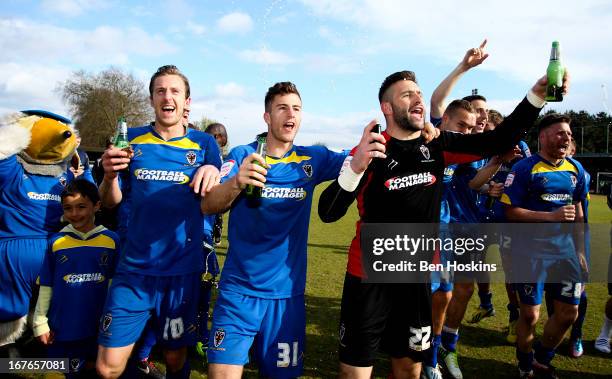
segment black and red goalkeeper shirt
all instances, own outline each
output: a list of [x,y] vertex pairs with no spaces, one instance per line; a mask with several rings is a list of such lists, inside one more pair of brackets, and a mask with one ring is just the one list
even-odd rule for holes
[[318,208],[320,217],[325,222],[333,222],[342,217],[352,202],[356,198],[360,218],[357,222],[355,235],[350,246],[347,271],[354,276],[364,277],[361,255],[360,236],[361,223],[439,223],[443,184],[442,180],[444,168],[448,165],[456,163],[466,163],[506,151],[515,145],[523,135],[526,129],[534,124],[540,110],[524,99],[511,114],[494,131],[477,134],[464,134],[444,132],[436,139],[426,144],[421,137],[405,141],[394,139],[385,133],[387,159],[373,159],[354,192],[344,191],[336,180],[322,193]]

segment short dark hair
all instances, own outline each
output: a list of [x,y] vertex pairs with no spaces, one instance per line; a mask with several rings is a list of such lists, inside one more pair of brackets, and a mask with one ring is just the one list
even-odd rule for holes
[[213,134],[213,130],[219,128],[221,128],[227,135],[227,132],[225,126],[222,124],[217,122],[209,124],[205,129],[204,132],[208,134]]
[[487,100],[484,96],[476,94],[474,95],[470,95],[463,97],[463,101],[464,100],[471,102],[475,100],[481,100],[486,102]]
[[568,115],[564,114],[552,113],[543,117],[540,121],[538,125],[538,131],[540,132],[546,129],[552,125],[557,123],[564,122],[569,124],[571,123],[571,119]]
[[270,107],[275,97],[278,95],[296,94],[301,100],[301,97],[298,90],[294,83],[290,82],[278,82],[269,88],[265,96],[264,104],[266,112],[270,112]]
[[414,72],[405,70],[403,71],[399,71],[387,76],[381,85],[380,89],[378,94],[379,102],[383,102],[383,97],[386,91],[395,83],[399,81],[406,80],[412,81],[417,83],[416,76]]
[[149,87],[150,96],[152,99],[154,87],[154,83],[157,78],[161,76],[168,75],[176,75],[180,77],[183,81],[185,85],[186,99],[190,98],[190,87],[189,82],[186,76],[174,65],[166,65],[159,67],[153,75],[150,80]]
[[461,109],[465,110],[470,113],[474,113],[475,112],[473,107],[469,101],[461,99],[456,99],[451,102],[446,108],[444,112],[446,114],[450,116],[455,114],[457,110]]
[[94,184],[87,180],[83,179],[75,179],[65,187],[60,196],[62,201],[69,196],[74,196],[79,194],[83,197],[88,199],[95,205],[100,201],[100,197],[98,187]]
[[493,123],[496,127],[497,126],[502,122],[504,118],[501,113],[496,110],[492,109],[491,108],[488,112],[488,121]]

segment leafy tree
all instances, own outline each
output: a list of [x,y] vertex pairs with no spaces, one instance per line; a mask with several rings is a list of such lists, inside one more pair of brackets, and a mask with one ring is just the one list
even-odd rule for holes
[[130,73],[126,73],[115,67],[111,67],[99,73],[88,73],[82,70],[74,72],[72,76],[64,82],[58,84],[57,90],[61,95],[64,101],[69,107],[76,126],[80,133],[82,140],[82,145],[89,147],[105,147],[106,141],[115,134],[117,119],[124,115],[129,126],[143,125],[154,118],[150,105],[147,87]]

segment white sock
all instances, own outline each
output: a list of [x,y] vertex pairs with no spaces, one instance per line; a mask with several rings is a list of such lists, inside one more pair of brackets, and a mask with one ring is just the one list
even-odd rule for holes
[[603,339],[610,340],[612,336],[612,320],[608,319],[604,314],[604,322],[601,329],[600,334],[597,339]]
[[445,324],[443,327],[443,332],[445,332],[457,335],[458,333],[458,329],[454,329],[446,326]]

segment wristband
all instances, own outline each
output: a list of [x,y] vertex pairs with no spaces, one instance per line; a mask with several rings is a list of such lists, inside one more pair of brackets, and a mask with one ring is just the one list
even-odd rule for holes
[[338,180],[340,187],[346,191],[351,192],[355,191],[361,180],[363,173],[359,174],[355,173],[350,166],[350,162],[353,157],[348,155],[343,164]]
[[540,98],[530,89],[526,96],[528,101],[535,107],[539,108],[543,108],[546,104],[545,100]]

